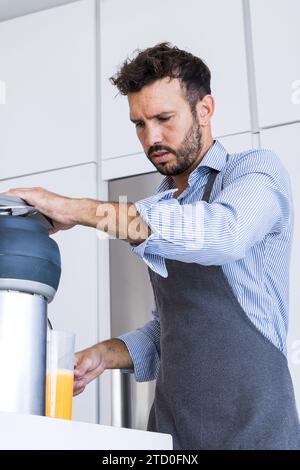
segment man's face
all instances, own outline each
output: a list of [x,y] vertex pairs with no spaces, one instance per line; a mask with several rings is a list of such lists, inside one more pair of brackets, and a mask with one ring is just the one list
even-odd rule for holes
[[141,91],[129,94],[128,98],[130,110],[130,118],[135,123],[137,135],[148,158],[161,174],[173,176],[180,174],[192,166],[197,159],[202,147],[201,130],[197,115],[193,116],[190,106],[185,97],[178,79],[171,80],[167,77],[156,81],[149,85],[143,87]]

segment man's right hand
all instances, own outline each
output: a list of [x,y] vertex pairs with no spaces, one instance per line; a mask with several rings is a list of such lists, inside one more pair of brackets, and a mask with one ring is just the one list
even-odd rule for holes
[[102,374],[105,369],[104,360],[104,354],[103,349],[101,343],[100,343],[79,352],[75,354],[74,382],[73,389],[73,395],[75,396],[83,392],[87,384],[101,374]]
[[94,345],[75,354],[74,382],[73,391],[73,395],[75,396],[83,392],[87,384],[100,375],[107,369],[133,369],[133,364],[127,348],[125,344],[121,339],[113,338]]

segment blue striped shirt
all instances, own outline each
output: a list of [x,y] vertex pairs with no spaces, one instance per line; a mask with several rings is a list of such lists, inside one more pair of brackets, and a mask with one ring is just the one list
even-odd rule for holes
[[[215,141],[198,166],[189,176],[187,189],[176,199],[172,196],[176,189],[172,177],[165,177],[155,195],[135,203],[136,208],[153,232],[148,239],[138,245],[132,244],[132,251],[138,256],[154,271],[163,277],[167,277],[165,258],[188,263],[198,263],[204,265],[220,265],[234,293],[245,313],[260,332],[282,352],[286,355],[286,339],[288,324],[289,284],[289,267],[293,226],[293,215],[291,189],[289,177],[281,161],[272,151],[264,149],[252,150],[234,154],[229,154],[219,141]],[[160,364],[160,329],[159,316],[155,305],[152,312],[153,319],[137,330],[118,336],[126,344],[134,365],[134,371],[137,381],[146,381],[156,379]],[[201,201],[210,169],[219,170],[211,195],[210,202]]]

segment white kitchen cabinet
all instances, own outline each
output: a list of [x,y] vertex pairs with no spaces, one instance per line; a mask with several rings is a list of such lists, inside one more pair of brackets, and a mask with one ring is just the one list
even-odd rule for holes
[[290,175],[292,184],[294,204],[294,213],[295,219],[293,248],[291,262],[290,295],[290,315],[288,343],[288,355],[290,368],[294,383],[299,413],[300,411],[300,317],[299,313],[300,307],[300,291],[299,287],[300,271],[299,265],[300,257],[300,215],[299,211],[300,205],[300,189],[299,185],[300,165],[300,143],[299,139],[300,129],[300,123],[298,124],[288,125],[262,131],[261,136],[262,147],[270,148],[275,151],[284,163]]
[[101,74],[101,152],[103,160],[103,171],[107,176],[113,172],[106,163],[107,159],[130,156],[134,157],[125,161],[116,159],[114,166],[121,165],[124,169],[124,175],[143,173],[138,155],[142,150],[135,133],[134,125],[130,122],[127,98],[117,94],[117,89],[110,84],[109,79],[118,69],[121,64],[135,49],[150,47],[161,41],[168,41],[181,48],[186,49],[205,60],[212,71],[212,91],[216,99],[216,112],[213,121],[213,134],[218,136],[250,131],[250,122],[242,6],[242,0],[209,0],[189,0],[185,2],[180,0],[153,0],[149,2],[145,0],[100,0],[100,52]]
[[300,4],[299,0],[250,0],[250,5],[255,69],[257,94],[259,123],[260,127],[265,127],[300,120]]
[[102,176],[104,180],[109,180],[121,178],[131,176],[154,172],[157,170],[155,168],[146,156],[144,152],[143,152],[132,155],[122,156],[117,158],[103,159],[102,164]]
[[0,21],[6,20],[33,13],[47,9],[63,5],[73,2],[77,0],[21,0],[1,0],[0,17]]
[[230,136],[223,137],[218,139],[225,148],[229,153],[236,153],[245,151],[253,148],[252,141],[252,134],[250,133],[244,133],[246,134],[241,134]]
[[[59,329],[76,332],[76,350],[80,350],[97,342],[98,326],[97,316],[98,294],[97,265],[97,249],[98,240],[95,232],[92,228],[77,227],[70,230],[58,233],[53,236],[59,246],[62,259],[62,275],[57,294],[53,301],[49,306],[49,316],[55,329]],[[55,192],[69,196],[96,198],[96,165],[92,163],[72,168],[53,171],[41,174],[4,181],[0,182],[0,188],[1,192],[13,187],[22,187],[41,186]],[[89,422],[97,422],[97,385],[94,380],[87,388],[84,393],[74,399],[74,419]]]
[[0,23],[0,79],[6,83],[6,104],[0,106],[0,152],[1,166],[0,179],[28,174],[83,163],[96,161],[95,138],[95,106],[96,101],[95,82],[95,0],[84,0]]

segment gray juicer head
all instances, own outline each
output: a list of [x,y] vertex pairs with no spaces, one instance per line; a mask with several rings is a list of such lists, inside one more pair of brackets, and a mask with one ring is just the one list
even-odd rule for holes
[[59,283],[61,272],[61,263],[59,250],[55,241],[49,237],[48,230],[52,225],[51,220],[43,215],[37,210],[18,197],[0,195],[0,254],[1,258],[0,269],[0,289],[13,289],[33,293],[39,293],[45,296],[49,302],[53,299]]

